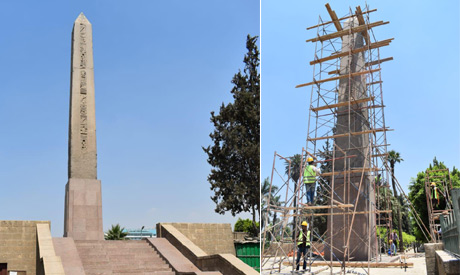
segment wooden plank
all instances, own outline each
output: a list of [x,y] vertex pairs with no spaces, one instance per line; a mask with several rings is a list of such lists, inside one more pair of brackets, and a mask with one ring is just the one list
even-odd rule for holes
[[376,22],[375,22],[351,28],[352,29],[344,29],[344,30],[321,36],[306,40],[306,42],[312,42],[323,41],[332,39],[355,33],[364,31],[365,30],[390,23],[389,21],[383,22],[385,21],[378,21]]
[[351,77],[362,75],[379,71],[381,69],[372,69],[374,70],[369,70],[342,75],[339,76],[326,79],[319,80],[317,81],[315,80],[312,82],[296,85],[295,88],[298,88],[308,86],[314,84],[318,84],[330,81],[338,80],[341,79]]
[[[361,267],[365,268],[366,267],[377,268],[382,267],[380,268],[389,267],[413,267],[414,265],[415,264],[409,262],[405,263],[397,262],[346,262],[344,267]],[[310,265],[315,267],[318,266],[331,266],[331,262],[314,262]],[[332,262],[332,266],[335,267],[341,267],[343,263],[337,262]]]
[[[308,27],[307,30],[310,30],[314,28],[326,25],[333,23],[333,21],[328,21],[314,26]],[[338,19],[339,21],[353,17],[357,16],[353,14],[353,15],[348,16],[344,17]],[[372,9],[374,10],[371,10],[363,12],[363,14],[371,13],[377,11],[377,9]]]
[[383,128],[380,128],[376,129],[371,129],[363,131],[357,132],[352,132],[341,134],[334,135],[330,136],[326,136],[314,138],[309,138],[308,141],[320,140],[325,139],[334,138],[345,137],[349,135],[353,135],[354,136],[359,135],[372,133],[379,132],[387,131],[391,131],[391,129]]
[[[370,45],[355,49],[351,49],[351,54],[353,54],[365,51],[371,49],[380,48],[378,47],[388,46],[394,38],[390,38],[392,39],[388,39],[372,43]],[[350,55],[350,51],[344,51],[346,52],[342,52],[330,55],[330,56],[314,60],[310,62],[310,65],[312,65],[323,62],[331,60],[342,57]]]
[[333,22],[335,27],[336,27],[337,31],[341,31],[343,30],[341,25],[335,12],[335,11],[332,10],[329,4],[328,2],[325,6]]
[[340,70],[336,70],[328,72],[328,75],[339,74],[340,72]]
[[377,84],[383,83],[383,81],[374,81],[376,82],[367,83],[366,86]]
[[[335,208],[351,208],[355,206],[351,204],[332,205],[334,206],[329,205],[325,205],[309,206],[305,204],[301,203],[299,203],[299,209],[308,210],[326,209]],[[272,205],[270,211],[280,212],[284,212],[297,209],[297,207],[289,207],[277,206],[276,208],[273,206]]]
[[[360,6],[358,6],[357,5],[355,14],[356,14],[358,19],[359,25],[364,25],[366,24]],[[367,29],[366,29],[362,31],[362,34],[366,44],[368,45],[370,44],[370,40],[369,35]]]
[[[346,215],[351,215],[354,213],[352,212],[342,212],[340,213],[313,213],[308,215],[311,216],[329,216]],[[357,215],[373,213],[373,214],[386,213],[390,213],[393,211],[391,210],[383,210],[381,211],[370,211],[372,212],[366,211],[356,211],[355,214]]]
[[448,169],[439,169],[437,170],[426,170],[426,173],[431,173],[444,171],[448,171]]
[[384,62],[393,60],[393,57],[388,57],[390,58],[386,58],[370,62],[365,63],[365,67],[367,67],[379,64]]
[[367,98],[366,98],[344,102],[322,106],[315,108],[311,108],[311,110],[316,112],[322,110],[329,109],[333,109],[339,107],[351,105],[354,105],[370,101],[374,100],[374,97],[369,97]]
[[331,176],[336,175],[336,176],[340,175],[357,173],[368,172],[379,171],[379,169],[377,168],[363,168],[361,169],[354,169],[345,171],[327,172],[321,174],[322,177]]
[[351,204],[331,205],[323,205],[313,206],[309,206],[305,204],[299,203],[302,207],[302,209],[310,210],[321,209],[339,208],[350,208],[355,206],[352,204]]

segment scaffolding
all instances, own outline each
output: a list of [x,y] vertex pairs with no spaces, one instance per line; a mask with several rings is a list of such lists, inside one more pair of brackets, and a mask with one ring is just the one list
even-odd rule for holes
[[[441,241],[439,232],[441,228],[440,217],[442,215],[448,215],[453,209],[452,199],[450,191],[453,189],[449,169],[430,170],[426,170],[425,175],[425,189],[429,221],[429,230],[431,241],[435,243]],[[437,197],[433,194],[437,192]]]
[[[303,221],[308,221],[311,236],[309,253],[300,259],[302,264],[303,258],[307,259],[310,275],[329,269],[333,275],[333,267],[340,267],[340,275],[349,272],[360,273],[355,270],[361,268],[369,275],[371,267],[396,265],[408,267],[410,263],[382,263],[382,253],[386,253],[388,245],[383,242],[383,232],[390,234],[393,227],[391,197],[389,181],[394,181],[403,199],[407,200],[420,228],[424,225],[396,179],[392,175],[387,159],[388,154],[386,133],[391,130],[385,125],[381,69],[382,63],[394,58],[380,58],[380,48],[389,45],[394,38],[377,41],[372,28],[390,23],[385,21],[370,22],[369,15],[377,9],[370,10],[368,6],[363,10],[358,6],[340,19],[327,3],[326,8],[332,20],[325,21],[320,17],[317,25],[308,28],[317,30],[317,36],[305,42],[316,42],[314,58],[310,63],[313,67],[313,81],[295,87],[311,87],[307,139],[307,144],[297,156],[285,157],[275,152],[268,195],[262,199],[263,219],[262,271],[279,274],[284,266],[291,266],[291,273],[296,269],[296,241]],[[313,204],[304,202],[306,192],[303,177],[307,157],[313,158],[315,164],[320,164],[322,173],[317,178],[316,196]],[[322,266],[319,270],[311,271],[313,266]],[[269,222],[271,214],[274,218]]]

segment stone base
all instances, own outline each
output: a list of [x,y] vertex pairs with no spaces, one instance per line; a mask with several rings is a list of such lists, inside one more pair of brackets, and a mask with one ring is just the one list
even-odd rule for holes
[[460,259],[459,259],[455,257],[451,254],[443,250],[439,250],[435,252],[436,256],[436,269],[438,270],[438,274],[443,275],[455,275],[460,274]]
[[76,240],[104,240],[104,235],[102,221],[102,207],[101,184],[101,180],[91,179],[74,179],[70,178],[66,186],[65,206],[64,237],[70,237]]

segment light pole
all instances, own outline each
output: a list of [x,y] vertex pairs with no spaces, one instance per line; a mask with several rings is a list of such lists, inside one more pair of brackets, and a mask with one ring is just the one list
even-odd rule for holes
[[145,226],[142,226],[141,231],[141,235],[140,239],[142,240],[142,235],[143,237],[142,232]]

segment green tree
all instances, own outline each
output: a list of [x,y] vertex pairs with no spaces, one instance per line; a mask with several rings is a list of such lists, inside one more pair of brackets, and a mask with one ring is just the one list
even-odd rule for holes
[[[262,184],[261,194],[262,196],[261,200],[262,204],[261,209],[261,214],[262,220],[261,218],[262,224],[262,229],[265,225],[265,221],[268,224],[270,224],[270,218],[273,214],[271,212],[267,212],[268,210],[268,200],[270,197],[270,201],[272,205],[274,205],[272,201],[274,197],[274,194],[276,194],[278,190],[278,188],[276,185],[272,185],[271,191],[270,188],[270,182],[269,177],[265,178]],[[267,214],[267,221],[264,220],[264,218]]]
[[125,238],[128,234],[127,232],[124,232],[125,228],[121,228],[119,224],[115,224],[117,225],[112,225],[112,228],[107,231],[105,236],[105,240],[124,240]]
[[[277,217],[277,213],[278,212],[274,211],[272,225],[273,223],[273,227],[274,235],[278,234],[278,230],[277,229],[281,227],[278,225],[276,225],[279,221]],[[276,206],[282,206],[280,205],[284,202],[280,201],[281,196],[275,196],[271,201],[271,205]]]
[[400,153],[393,150],[391,150],[388,154],[387,160],[390,164],[391,172],[392,185],[395,199],[398,199],[398,203],[396,204],[398,220],[399,240],[399,251],[402,252],[404,251],[402,228],[402,219],[400,205],[402,205],[402,199],[398,197],[398,195],[395,182],[395,173],[394,175],[395,168],[395,164],[400,162],[404,160],[401,158]]
[[[240,218],[238,218],[238,219],[234,226],[234,231],[237,232],[245,232],[251,234],[249,235],[254,235],[254,230],[253,223],[250,219],[246,219],[244,220]],[[259,225],[258,221],[256,224],[257,228]]]
[[[428,208],[427,205],[425,187],[426,174],[426,170],[439,170],[448,168],[443,162],[439,162],[435,157],[432,164],[427,169],[417,174],[416,178],[412,178],[409,187],[409,192],[408,197],[414,207],[417,211],[422,221],[426,228],[429,228]],[[453,168],[450,173],[451,180],[453,187],[460,187],[460,171],[454,167]],[[413,229],[415,237],[419,240],[425,242],[429,241],[422,232],[422,231],[416,224],[415,219],[412,219],[414,224]],[[441,178],[447,176],[447,171],[438,171],[430,173],[430,175]]]
[[218,115],[211,111],[211,121],[214,125],[215,129],[210,135],[213,142],[213,146],[203,147],[204,152],[208,155],[208,163],[213,167],[208,177],[214,196],[210,197],[216,204],[215,213],[224,214],[229,210],[233,216],[241,212],[252,212],[253,225],[256,230],[256,215],[259,211],[260,201],[260,178],[259,174],[260,138],[260,76],[258,69],[260,61],[258,48],[256,44],[258,36],[252,37],[248,35],[246,45],[248,51],[243,60],[245,64],[243,74],[240,70],[232,79],[234,86],[231,92],[235,101],[226,105],[222,103]]

